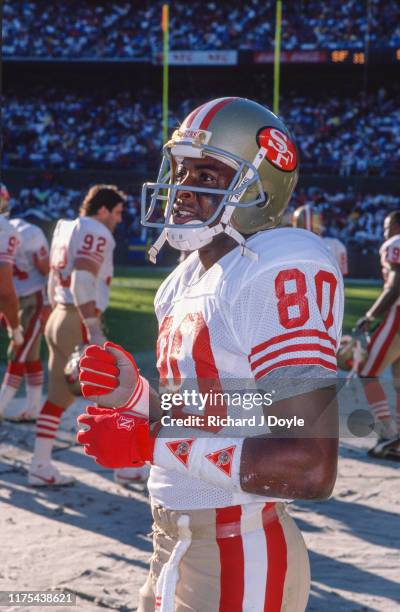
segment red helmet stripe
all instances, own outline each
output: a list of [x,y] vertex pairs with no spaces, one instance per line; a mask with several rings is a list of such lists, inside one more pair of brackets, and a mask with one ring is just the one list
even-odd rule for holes
[[232,98],[224,98],[222,99],[214,105],[212,107],[205,116],[200,124],[199,129],[203,129],[206,130],[214,117],[218,112],[228,104],[232,102],[238,98],[230,97]]
[[198,107],[192,111],[184,122],[183,125],[186,129],[187,128],[191,127],[194,120],[196,116],[203,108],[209,104],[209,102],[207,102]]

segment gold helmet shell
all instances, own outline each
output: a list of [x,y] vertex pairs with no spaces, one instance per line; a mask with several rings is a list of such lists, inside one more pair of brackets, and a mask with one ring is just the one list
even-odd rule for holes
[[[212,100],[198,107],[189,114],[164,147],[164,159],[156,183],[145,183],[142,192],[142,224],[151,227],[161,227],[171,232],[175,228],[170,221],[173,204],[179,186],[173,181],[175,160],[186,157],[191,158],[213,157],[235,169],[236,173],[229,187],[225,190],[209,189],[208,193],[218,195],[220,202],[213,216],[205,222],[190,227],[180,226],[181,234],[209,226],[215,219],[220,218],[223,210],[230,207],[234,209],[231,215],[222,217],[221,222],[242,235],[249,235],[278,225],[298,180],[299,166],[297,150],[288,129],[280,118],[258,103],[244,98],[228,97]],[[157,204],[164,207],[165,223],[151,222],[157,211]],[[195,185],[191,190],[197,192],[208,191]],[[151,202],[148,208],[149,193]]]
[[320,236],[324,228],[322,214],[310,204],[306,204],[297,208],[293,214],[292,221],[293,227],[307,230],[312,232]]
[[[265,107],[251,100],[240,98],[221,98],[210,102],[195,109],[184,121],[179,131],[184,134],[189,130],[198,131],[197,138],[202,137],[205,144],[225,152],[219,159],[229,165],[235,165],[231,154],[248,162],[253,163],[261,147],[266,148],[265,156],[258,168],[258,174],[265,197],[264,201],[248,208],[237,207],[231,218],[231,225],[242,234],[249,234],[277,226],[289,201],[298,179],[298,154],[289,132],[282,120]],[[243,204],[257,198],[257,184],[253,182],[239,202]]]

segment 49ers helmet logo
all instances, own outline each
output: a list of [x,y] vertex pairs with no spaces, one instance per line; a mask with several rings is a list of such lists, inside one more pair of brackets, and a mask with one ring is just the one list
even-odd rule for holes
[[265,127],[260,130],[257,135],[257,141],[259,146],[266,149],[265,158],[273,165],[280,170],[288,172],[293,171],[297,165],[297,152],[294,144],[287,135],[277,128],[269,127]]

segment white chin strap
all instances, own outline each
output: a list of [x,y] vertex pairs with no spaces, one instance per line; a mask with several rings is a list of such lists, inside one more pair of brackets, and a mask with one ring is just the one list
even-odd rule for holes
[[175,249],[183,251],[192,251],[197,250],[210,243],[215,236],[222,233],[223,229],[220,223],[212,227],[206,227],[188,228],[189,225],[198,223],[198,221],[190,221],[185,224],[184,230],[182,225],[177,225],[176,228],[165,228],[152,246],[149,251],[149,258],[152,263],[156,263],[156,258],[160,250],[166,241]]
[[[216,235],[225,233],[235,240],[241,247],[241,255],[244,255],[257,262],[259,256],[246,246],[246,239],[236,230],[231,226],[230,221],[232,215],[235,209],[235,203],[239,202],[245,191],[245,190],[239,195],[234,195],[226,206],[220,221],[217,225],[210,227],[187,228],[189,225],[198,223],[198,221],[190,221],[183,225],[177,225],[176,228],[165,228],[152,246],[149,251],[149,258],[152,263],[156,263],[156,259],[160,250],[166,241],[174,248],[180,250],[192,251],[197,250],[211,242]],[[252,165],[257,169],[265,157],[266,149],[261,147],[253,161]],[[239,183],[238,188],[245,182],[252,178],[253,172],[250,167],[245,175]]]
[[187,225],[199,223],[196,221],[190,221],[185,224],[186,228],[182,230],[182,226],[177,226],[177,228],[165,228],[152,246],[149,251],[149,258],[152,263],[156,263],[157,256],[160,250],[166,241],[175,249],[183,251],[192,251],[197,250],[211,242],[214,237],[222,233],[226,233],[239,243],[241,247],[241,254],[246,256],[253,260],[258,261],[258,255],[245,245],[245,239],[239,232],[229,225],[225,225],[225,217],[230,218],[234,210],[235,206],[227,206],[222,217],[220,222],[215,226],[202,228],[193,228],[189,229]]

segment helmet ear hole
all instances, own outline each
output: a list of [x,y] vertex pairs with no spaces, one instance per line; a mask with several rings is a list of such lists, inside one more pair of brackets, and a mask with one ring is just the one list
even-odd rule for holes
[[269,196],[265,191],[264,194],[265,199],[264,201],[257,204],[256,203],[256,207],[261,208],[265,207],[269,202]]

